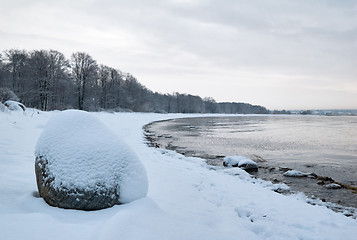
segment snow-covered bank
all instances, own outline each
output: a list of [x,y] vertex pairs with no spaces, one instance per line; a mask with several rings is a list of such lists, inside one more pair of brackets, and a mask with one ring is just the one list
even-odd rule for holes
[[246,173],[239,169],[230,169],[222,171],[215,171],[205,167],[203,160],[184,157],[174,152],[146,147],[144,142],[142,126],[152,121],[185,116],[180,114],[171,114],[167,115],[157,114],[121,113],[114,114],[104,113],[91,113],[105,123],[113,132],[134,149],[147,171],[149,187],[148,196],[128,204],[116,206],[104,210],[89,212],[61,209],[48,206],[42,199],[33,196],[33,192],[37,190],[34,169],[34,151],[36,142],[46,123],[55,112],[35,114],[0,113],[0,239],[12,239],[182,239],[354,239],[357,234],[357,221],[334,212],[324,207],[312,206],[295,196],[286,196],[278,194],[258,183],[254,184],[246,180]]

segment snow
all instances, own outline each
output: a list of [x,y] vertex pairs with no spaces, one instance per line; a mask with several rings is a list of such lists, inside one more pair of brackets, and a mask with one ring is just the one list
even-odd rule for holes
[[140,239],[302,239],[354,239],[357,234],[357,221],[334,212],[322,206],[313,206],[306,203],[306,198],[302,194],[286,196],[271,191],[273,184],[250,178],[249,174],[238,168],[225,168],[217,169],[207,166],[202,159],[185,157],[175,152],[160,149],[150,148],[144,143],[142,126],[149,122],[171,118],[195,116],[200,115],[125,113],[89,113],[104,123],[109,130],[131,147],[146,169],[149,186],[147,197],[129,203],[98,211],[87,212],[83,211],[61,209],[49,206],[40,198],[34,197],[33,192],[37,190],[34,169],[34,154],[35,145],[49,119],[59,114],[58,112],[42,112],[32,115],[12,114],[0,112],[0,234],[2,240],[21,239]]
[[26,107],[21,103],[16,101],[10,100],[7,101],[3,104],[8,107],[9,110],[14,111],[21,111],[21,112],[26,110]]
[[295,170],[289,170],[285,172],[284,171],[283,176],[292,177],[305,177],[311,175],[311,173],[307,173]]
[[325,185],[326,188],[331,189],[337,189],[341,188],[341,185],[334,183],[329,184]]
[[35,156],[44,156],[48,162],[47,166],[50,172],[48,178],[54,178],[52,183],[55,188],[79,189],[88,191],[92,189],[99,190],[98,188],[111,189],[116,189],[118,185],[119,202],[126,203],[146,196],[148,186],[146,172],[140,161],[133,151],[100,121],[96,118],[85,111],[68,110],[57,114],[49,121],[38,141],[35,152]]
[[229,167],[236,166],[240,167],[245,165],[254,166],[258,167],[257,163],[250,159],[243,156],[226,156],[223,161],[224,161],[225,165]]
[[238,167],[240,167],[246,165],[254,166],[258,167],[257,164],[252,160],[247,158],[245,159],[241,159],[243,160],[239,161]]
[[4,104],[0,102],[0,112],[8,112],[9,110]]
[[245,159],[245,157],[239,156],[226,156],[223,161],[224,163],[227,167],[238,166],[239,162],[244,159]]

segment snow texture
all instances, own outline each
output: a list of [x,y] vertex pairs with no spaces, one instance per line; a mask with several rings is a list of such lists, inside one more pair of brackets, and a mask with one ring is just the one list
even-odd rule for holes
[[42,198],[34,197],[33,192],[37,190],[33,162],[33,152],[36,142],[50,117],[60,114],[56,112],[42,112],[33,115],[7,114],[0,111],[0,240],[27,239],[47,240],[68,239],[99,239],[103,240],[116,239],[134,240],[149,239],[162,239],[181,240],[198,239],[213,240],[217,239],[234,240],[240,239],[261,240],[265,239],[346,240],[355,240],[357,235],[357,221],[330,210],[323,206],[306,204],[307,198],[302,194],[285,196],[272,191],[274,184],[257,179],[253,179],[244,170],[237,168],[214,168],[207,166],[203,160],[198,158],[189,158],[172,151],[150,148],[144,142],[142,125],[155,121],[179,117],[206,116],[201,115],[134,113],[89,113],[101,121],[116,135],[133,149],[145,167],[148,176],[149,186],[147,197],[129,203],[98,211],[90,212],[60,209],[48,206]]
[[89,191],[95,188],[96,192],[101,190],[97,188],[110,189],[115,189],[119,186],[118,191],[120,203],[126,203],[146,196],[148,186],[146,172],[140,161],[132,150],[125,144],[101,122],[93,116],[86,112],[73,110],[67,110],[57,115],[50,120],[45,129],[38,140],[35,152],[36,157],[43,156],[48,161],[47,166],[50,174],[48,178],[54,178],[53,182],[53,187],[58,189],[62,187],[69,189],[77,189]]
[[8,112],[9,111],[7,107],[2,103],[0,101],[0,112]]

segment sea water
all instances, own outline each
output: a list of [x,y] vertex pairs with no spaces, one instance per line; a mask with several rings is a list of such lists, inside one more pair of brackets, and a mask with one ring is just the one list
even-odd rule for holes
[[235,116],[227,116],[194,118],[176,119],[151,126],[154,132],[168,135],[164,138],[169,146],[180,152],[191,152],[198,156],[220,156],[239,155],[264,159],[271,166],[286,167],[305,172],[313,172],[320,176],[330,177],[338,182],[349,185],[357,186],[357,116],[327,116],[305,115],[239,115]]
[[331,177],[337,181],[346,184],[353,185],[357,185],[357,117],[351,116],[304,116],[294,115],[292,116],[247,116],[202,118],[190,119],[189,126],[186,135],[191,135],[192,138],[188,143],[192,150],[203,151],[209,154],[216,155],[241,155],[245,156],[258,155],[270,163],[295,169],[302,171],[313,171],[319,175]]

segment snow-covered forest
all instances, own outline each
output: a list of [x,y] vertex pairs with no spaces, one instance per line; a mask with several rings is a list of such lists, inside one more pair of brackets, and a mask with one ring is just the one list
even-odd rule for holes
[[36,50],[30,51],[15,49],[9,49],[0,54],[0,101],[12,100],[20,101],[27,106],[43,110],[51,110],[78,109],[90,111],[112,110],[117,111],[152,112],[183,113],[270,113],[265,107],[243,103],[218,103],[211,97],[202,98],[194,95],[177,93],[163,94],[151,91],[140,83],[133,75],[105,65],[100,64],[89,54],[82,52],[73,53],[68,60],[63,53],[55,50]]

